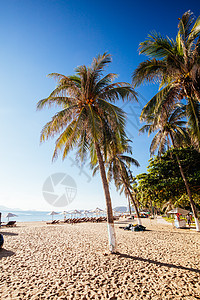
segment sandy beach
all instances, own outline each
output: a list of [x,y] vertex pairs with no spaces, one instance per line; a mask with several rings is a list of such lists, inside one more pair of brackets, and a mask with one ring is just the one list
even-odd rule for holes
[[113,299],[200,299],[200,234],[188,229],[184,230],[174,228],[170,225],[159,223],[155,220],[143,219],[143,223],[149,231],[143,232],[137,232],[125,231],[119,228],[123,224],[116,224],[116,233],[118,244],[118,254],[112,255],[108,253],[107,238],[107,228],[105,223],[99,224],[94,223],[49,225],[41,222],[29,223],[18,223],[16,228],[0,228],[5,240],[3,249],[0,249],[0,268],[1,272],[0,283],[0,299]]

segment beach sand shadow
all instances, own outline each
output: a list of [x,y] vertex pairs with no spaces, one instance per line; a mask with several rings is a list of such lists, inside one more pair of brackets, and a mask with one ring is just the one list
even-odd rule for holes
[[177,265],[165,263],[149,259],[141,258],[142,257],[132,256],[130,255],[117,252],[117,253],[114,254],[117,255],[120,257],[132,259],[136,261],[139,261],[151,263],[156,265],[161,266],[172,268],[180,269],[188,271],[193,271],[191,272],[199,273],[200,275],[200,270],[198,269],[191,268],[178,265],[177,267]]
[[15,253],[15,252],[7,250],[3,248],[1,248],[0,251],[0,260],[4,257],[8,257],[14,255]]
[[166,232],[172,234],[179,234],[184,235],[182,234],[190,235],[194,235],[199,234],[199,233],[195,231],[196,232],[192,231],[188,231],[190,230],[184,231],[184,229],[179,229],[182,230],[181,232],[179,231],[175,228],[173,231],[166,230],[160,231],[162,230],[156,230],[152,229],[152,231],[151,229],[152,233],[159,233],[157,232],[161,233]]
[[17,236],[18,234],[19,233],[7,232],[1,232],[3,231],[0,232],[2,235],[9,236]]

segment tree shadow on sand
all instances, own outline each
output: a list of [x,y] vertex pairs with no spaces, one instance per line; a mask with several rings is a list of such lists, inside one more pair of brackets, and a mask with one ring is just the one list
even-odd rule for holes
[[132,259],[136,261],[139,261],[151,263],[162,267],[162,266],[170,268],[183,269],[181,270],[191,271],[197,273],[199,273],[200,275],[200,270],[198,269],[191,268],[178,265],[170,264],[157,261],[149,259],[141,258],[142,257],[132,256],[130,255],[117,252],[116,255],[118,255],[120,257]]
[[182,232],[178,231],[177,232],[175,228],[174,231],[169,231],[165,230],[167,231],[163,230],[164,231],[158,230],[149,230],[153,233],[159,233],[157,232],[162,233],[164,232],[170,234],[175,234],[173,235],[178,234],[184,235],[182,234],[187,235],[198,235],[199,233],[200,232],[193,231],[189,231],[189,229],[188,227],[186,232],[185,230],[184,232],[185,228],[180,230],[182,230]]
[[18,234],[19,233],[7,232],[1,232],[3,231],[0,232],[2,235],[9,236],[17,236]]
[[0,260],[4,257],[8,257],[14,255],[15,253],[15,252],[7,250],[3,248],[1,248],[0,251]]

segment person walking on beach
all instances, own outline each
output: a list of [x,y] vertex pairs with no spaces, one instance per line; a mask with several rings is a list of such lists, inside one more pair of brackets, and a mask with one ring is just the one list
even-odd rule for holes
[[186,217],[187,219],[188,226],[190,227],[191,223],[191,218],[189,213]]

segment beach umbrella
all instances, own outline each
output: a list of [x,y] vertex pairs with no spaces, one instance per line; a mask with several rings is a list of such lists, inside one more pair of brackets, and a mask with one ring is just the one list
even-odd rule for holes
[[75,218],[77,214],[81,214],[81,211],[79,211],[75,209],[76,210],[71,211],[70,213],[75,215]]
[[64,215],[64,220],[66,220],[66,214],[68,214],[68,212],[66,211],[64,211],[59,214]]
[[58,215],[60,213],[53,211],[52,211],[49,213],[47,214],[52,216],[52,220],[53,222],[53,217],[54,215]]
[[9,213],[4,217],[8,218],[8,222],[9,220],[9,218],[14,217],[19,217],[17,215],[12,213]]
[[105,211],[97,207],[96,209],[92,210],[89,211],[95,213],[103,212]]
[[73,214],[72,211],[69,211],[68,214],[71,215],[70,218],[72,218],[72,214]]
[[83,212],[85,215],[86,217],[88,213],[89,215],[90,211],[89,210],[84,210]]
[[96,209],[89,211],[96,214],[97,215],[101,213],[105,212],[105,211],[97,207]]

